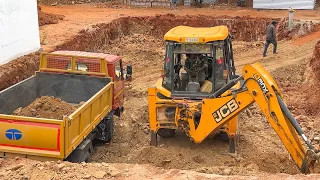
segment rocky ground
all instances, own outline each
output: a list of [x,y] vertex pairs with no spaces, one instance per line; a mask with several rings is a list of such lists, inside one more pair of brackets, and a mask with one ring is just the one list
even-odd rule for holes
[[[160,74],[164,51],[163,34],[172,27],[179,25],[201,26],[211,24],[223,24],[228,26],[234,35],[234,49],[237,72],[241,74],[241,69],[245,64],[259,62],[271,73],[283,92],[286,103],[314,144],[318,144],[320,139],[319,115],[317,89],[319,77],[317,73],[319,68],[319,45],[315,46],[319,37],[316,23],[300,21],[292,32],[287,32],[285,28],[286,20],[275,16],[283,21],[279,29],[279,54],[273,55],[270,46],[267,58],[262,58],[263,39],[265,27],[271,19],[267,12],[264,17],[242,17],[207,15],[199,16],[195,15],[183,16],[178,16],[170,14],[144,17],[119,17],[119,13],[115,13],[114,21],[101,23],[101,19],[95,21],[97,25],[87,27],[65,40],[62,34],[57,35],[65,25],[65,20],[45,27],[41,32],[48,32],[48,45],[61,49],[91,51],[118,54],[122,56],[126,64],[133,64],[133,81],[126,83],[126,90],[125,111],[122,117],[115,119],[115,136],[111,143],[107,144],[97,143],[94,155],[90,163],[74,164],[66,162],[43,162],[28,160],[22,158],[0,159],[0,179],[97,179],[101,178],[132,179],[150,178],[159,179],[233,179],[319,179],[319,173],[308,176],[301,175],[279,139],[257,106],[253,105],[240,115],[239,140],[236,155],[227,153],[228,144],[215,137],[211,137],[200,144],[192,144],[181,131],[175,137],[168,139],[160,139],[160,147],[150,147],[149,142],[147,100],[147,88],[154,85]],[[0,90],[20,81],[33,74],[39,64],[39,56],[35,54],[20,58],[0,67]],[[71,11],[65,14],[72,32],[84,23],[71,15]],[[50,33],[53,27],[60,30]],[[93,11],[92,17],[100,14]],[[46,100],[41,107],[46,107],[44,103],[52,100]],[[78,11],[76,7],[72,7],[74,12]],[[306,17],[311,14],[306,13]]]

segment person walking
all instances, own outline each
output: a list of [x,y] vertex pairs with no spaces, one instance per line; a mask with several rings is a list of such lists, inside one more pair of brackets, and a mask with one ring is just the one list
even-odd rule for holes
[[276,54],[277,54],[277,47],[276,34],[275,25],[277,24],[276,21],[273,20],[267,27],[266,42],[264,48],[263,57],[266,57],[267,50],[269,46],[270,43],[273,44],[273,53]]

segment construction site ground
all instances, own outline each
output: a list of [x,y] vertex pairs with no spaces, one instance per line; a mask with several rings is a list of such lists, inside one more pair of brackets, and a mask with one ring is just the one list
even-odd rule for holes
[[[160,76],[164,52],[163,34],[174,25],[209,26],[213,24],[225,24],[234,28],[231,32],[235,35],[234,46],[235,65],[239,74],[244,65],[260,61],[272,75],[277,82],[283,92],[285,101],[315,146],[320,143],[320,112],[318,106],[320,101],[319,90],[320,43],[316,46],[320,38],[320,30],[317,25],[320,20],[320,10],[297,10],[294,16],[296,20],[301,20],[303,24],[289,34],[282,28],[278,44],[278,54],[272,54],[272,45],[270,45],[267,57],[263,58],[262,53],[264,42],[265,25],[275,18],[281,20],[289,15],[287,10],[264,10],[258,11],[253,9],[222,6],[201,8],[140,8],[121,5],[113,5],[107,4],[87,4],[75,5],[41,6],[41,12],[58,15],[53,22],[39,27],[42,47],[45,52],[60,49],[103,52],[122,55],[125,64],[133,64],[133,80],[126,83],[126,89],[125,110],[123,116],[115,119],[114,139],[108,144],[96,143],[94,154],[88,163],[74,164],[66,162],[43,162],[25,159],[17,157],[13,158],[0,159],[0,179],[107,179],[111,178],[126,179],[266,179],[320,179],[320,164],[316,169],[315,174],[307,175],[301,174],[281,142],[257,106],[253,105],[241,114],[239,129],[239,138],[236,154],[228,154],[228,143],[223,141],[216,137],[211,137],[200,144],[191,143],[185,134],[179,131],[175,137],[168,139],[160,139],[158,147],[150,147],[149,142],[147,88],[153,86]],[[37,53],[22,57],[0,66],[0,89],[3,89],[32,75],[38,66],[40,56]],[[285,21],[281,26],[285,27]]]

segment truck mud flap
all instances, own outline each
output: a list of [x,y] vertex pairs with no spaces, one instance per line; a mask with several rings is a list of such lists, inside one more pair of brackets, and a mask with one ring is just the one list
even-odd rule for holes
[[96,137],[95,138],[102,141],[106,142],[110,142],[112,140],[114,128],[114,124],[113,119],[112,117],[105,117],[99,124],[97,127]]

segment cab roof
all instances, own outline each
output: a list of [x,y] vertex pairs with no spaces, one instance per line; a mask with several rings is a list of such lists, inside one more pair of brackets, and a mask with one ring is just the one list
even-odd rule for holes
[[108,63],[112,63],[122,58],[120,56],[108,54],[102,53],[87,52],[83,51],[69,51],[65,50],[67,51],[55,51],[50,53],[53,54],[61,55],[72,56],[77,56],[91,58],[105,59],[107,62]]
[[205,43],[213,41],[221,40],[225,40],[227,38],[228,34],[228,28],[225,26],[205,27],[198,27],[182,26],[178,26],[176,27],[171,29],[165,34],[164,39],[167,41],[172,41],[184,43]]

